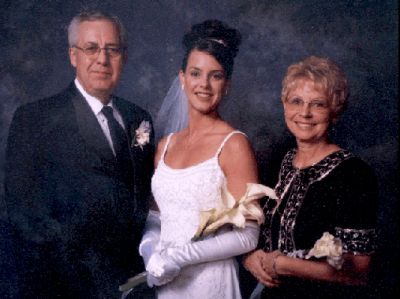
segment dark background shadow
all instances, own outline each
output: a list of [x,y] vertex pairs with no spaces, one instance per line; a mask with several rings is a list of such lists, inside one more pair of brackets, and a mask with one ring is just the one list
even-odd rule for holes
[[[0,5],[0,182],[4,176],[4,153],[9,123],[17,106],[58,92],[74,79],[74,72],[68,61],[66,28],[71,18],[82,9],[100,9],[119,15],[129,31],[129,59],[116,94],[141,105],[155,117],[170,84],[177,74],[182,59],[181,36],[191,25],[209,18],[218,18],[239,29],[243,35],[243,42],[237,57],[229,98],[222,104],[221,111],[224,117],[235,126],[247,133],[257,154],[262,182],[273,186],[282,156],[293,143],[285,128],[280,101],[281,81],[288,65],[308,55],[329,56],[344,68],[351,86],[351,95],[349,108],[332,133],[334,141],[366,160],[374,169],[380,181],[379,240],[380,247],[374,276],[377,291],[391,297],[399,281],[398,190],[397,184],[398,178],[398,6],[397,1],[361,0],[313,1],[265,1],[243,0],[193,1],[115,1],[111,0],[65,1],[3,0]],[[7,292],[2,298],[6,298],[9,287],[3,277],[13,277],[5,210],[1,201],[0,220],[0,292]],[[5,192],[0,184],[0,199]]]

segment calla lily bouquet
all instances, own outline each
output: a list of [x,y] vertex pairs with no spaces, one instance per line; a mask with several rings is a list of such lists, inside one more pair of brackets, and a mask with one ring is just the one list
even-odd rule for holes
[[221,197],[221,201],[218,207],[207,211],[202,211],[200,214],[200,223],[197,231],[192,239],[193,241],[210,234],[214,232],[222,226],[228,224],[230,224],[239,228],[244,228],[246,220],[255,220],[260,226],[264,221],[264,214],[257,200],[265,196],[278,201],[278,199],[273,189],[260,184],[248,183],[246,191],[240,200],[237,201],[227,189],[226,185],[222,188]]

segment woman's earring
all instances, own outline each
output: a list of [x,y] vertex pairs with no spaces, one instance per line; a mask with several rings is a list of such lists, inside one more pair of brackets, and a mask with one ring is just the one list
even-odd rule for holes
[[181,87],[182,90],[184,90],[184,84],[182,84]]
[[225,95],[228,95],[228,89],[225,90]]

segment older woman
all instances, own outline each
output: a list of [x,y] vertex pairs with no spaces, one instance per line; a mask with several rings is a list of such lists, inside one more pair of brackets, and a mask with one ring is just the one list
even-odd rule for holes
[[[375,227],[378,195],[376,179],[370,168],[361,160],[329,140],[328,135],[329,128],[335,123],[345,107],[348,93],[346,78],[340,68],[330,60],[311,56],[290,66],[284,79],[281,97],[287,127],[296,139],[297,148],[289,151],[282,162],[278,181],[275,190],[281,202],[273,214],[270,205],[264,207],[266,221],[262,230],[258,249],[247,256],[244,260],[245,266],[264,286],[260,298],[357,298],[366,298],[367,294],[363,293],[371,266],[371,256],[375,249]],[[307,253],[326,231],[342,242],[344,264],[335,268],[329,264],[327,258],[305,258]]]

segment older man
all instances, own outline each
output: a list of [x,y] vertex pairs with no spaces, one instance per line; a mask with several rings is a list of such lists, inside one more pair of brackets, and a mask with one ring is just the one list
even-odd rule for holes
[[16,261],[19,279],[19,292],[22,298],[118,298],[118,284],[143,269],[142,263],[137,250],[148,209],[147,199],[152,171],[154,146],[151,119],[147,112],[135,105],[111,94],[119,80],[126,57],[126,44],[124,27],[116,17],[95,12],[78,14],[71,22],[68,31],[70,62],[76,70],[76,78],[66,89],[57,95],[22,106],[16,112],[10,128],[7,151],[5,194],[10,222],[13,229]]

